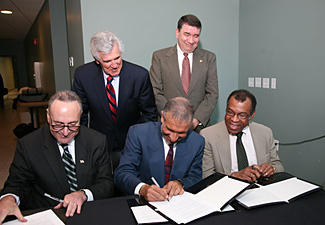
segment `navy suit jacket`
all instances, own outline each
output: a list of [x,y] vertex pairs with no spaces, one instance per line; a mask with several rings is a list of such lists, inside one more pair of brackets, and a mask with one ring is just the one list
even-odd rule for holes
[[123,149],[127,133],[130,126],[139,123],[157,120],[157,113],[152,86],[150,80],[148,71],[144,68],[123,60],[123,64],[120,74],[118,103],[117,116],[117,121],[113,121],[109,107],[108,98],[107,98],[103,73],[101,66],[93,62],[83,65],[76,69],[74,79],[72,90],[76,92],[82,100],[83,108],[83,113],[81,119],[81,124],[88,125],[88,111],[90,114],[90,120],[89,127],[94,129],[106,135],[108,139],[111,149]]
[[[122,152],[119,165],[114,174],[114,180],[115,184],[119,189],[128,194],[134,194],[134,191],[137,185],[141,182],[148,184],[153,184],[151,177],[155,178],[161,187],[165,186],[164,169],[165,155],[164,150],[160,122],[147,122],[149,123],[135,125],[130,127],[125,146]],[[170,180],[175,180],[180,179],[184,185],[184,188],[188,188],[201,180],[202,176],[202,166],[201,168],[204,145],[204,138],[195,132],[190,130],[189,130],[186,137],[176,144],[176,151],[170,176]]]
[[[56,139],[50,133],[48,124],[41,128],[28,135],[18,140],[14,159],[10,167],[9,176],[0,195],[11,193],[20,197],[21,204],[20,206],[22,210],[49,207],[53,207],[59,203],[44,196],[45,192],[52,196],[63,199],[65,195],[70,193],[69,185]],[[77,181],[79,189],[89,189],[92,193],[95,200],[109,197],[114,194],[114,190],[113,179],[109,162],[109,156],[107,150],[107,141],[105,136],[96,131],[81,126],[78,134],[75,138],[75,152]]]

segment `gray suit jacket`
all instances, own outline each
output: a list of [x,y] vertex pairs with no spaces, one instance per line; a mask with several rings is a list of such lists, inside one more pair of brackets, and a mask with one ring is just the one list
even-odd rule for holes
[[187,96],[184,91],[181,80],[178,62],[177,51],[176,44],[175,46],[153,52],[152,63],[150,70],[150,77],[154,92],[158,113],[163,109],[168,99],[179,96],[187,98],[192,104],[194,111],[194,118],[196,118],[205,125],[207,124],[214,109],[215,108],[218,96],[218,83],[216,67],[216,57],[214,53],[198,48],[193,52],[193,58],[192,71],[189,90]]
[[[203,178],[204,178],[216,172],[217,172],[229,175],[231,172],[231,157],[229,135],[225,124],[225,120],[202,130],[201,134],[205,139],[205,147],[202,165]],[[253,122],[252,121],[249,125],[256,153],[258,165],[265,163],[269,163],[275,167],[276,172],[280,172],[284,171],[284,169],[277,154],[273,136],[271,129],[263,125]]]

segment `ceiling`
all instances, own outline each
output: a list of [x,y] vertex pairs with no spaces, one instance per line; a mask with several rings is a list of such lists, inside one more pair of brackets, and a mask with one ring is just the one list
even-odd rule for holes
[[0,10],[4,10],[4,9],[13,11],[13,14],[9,15],[1,14],[0,12],[0,39],[20,40],[24,40],[25,37],[33,23],[39,12],[45,0],[0,0]]

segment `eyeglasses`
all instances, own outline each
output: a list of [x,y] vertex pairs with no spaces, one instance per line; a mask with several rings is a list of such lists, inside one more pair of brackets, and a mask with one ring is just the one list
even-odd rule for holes
[[62,130],[66,127],[67,127],[69,131],[75,132],[78,131],[78,130],[80,126],[81,125],[71,125],[55,124],[51,124],[51,126],[53,130],[53,131],[58,132]]
[[249,118],[250,116],[248,113],[242,112],[236,114],[236,113],[230,109],[227,109],[226,111],[226,115],[231,117],[235,117],[233,116],[237,115],[237,117],[241,120],[245,120]]

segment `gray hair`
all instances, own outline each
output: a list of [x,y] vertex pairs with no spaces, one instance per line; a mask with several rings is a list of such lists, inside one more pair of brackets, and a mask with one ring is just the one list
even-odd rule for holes
[[79,106],[81,114],[82,112],[82,105],[81,100],[78,95],[74,92],[69,90],[62,90],[64,91],[60,91],[51,96],[48,103],[48,109],[50,112],[50,109],[55,100],[58,100],[64,102],[70,102],[77,101],[77,102]]
[[115,43],[117,44],[121,53],[124,51],[124,47],[122,41],[113,33],[109,31],[103,31],[95,34],[93,36],[90,41],[90,50],[92,55],[96,60],[100,60],[100,58],[98,54],[98,52],[102,52],[103,54],[107,54],[111,52],[113,47]]
[[180,97],[174,97],[176,98],[169,99],[165,106],[163,110],[163,115],[165,120],[165,117],[166,113],[169,113],[173,119],[175,119],[181,121],[185,121],[189,123],[192,123],[193,117],[194,112],[191,103],[186,98]]

